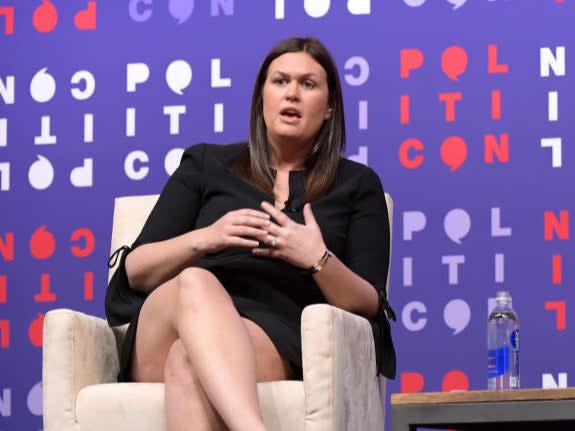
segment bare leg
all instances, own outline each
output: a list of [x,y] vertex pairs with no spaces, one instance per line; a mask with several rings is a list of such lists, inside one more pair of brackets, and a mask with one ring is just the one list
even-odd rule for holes
[[[166,392],[165,401],[167,428],[171,431],[182,431],[191,430],[198,431],[227,430],[225,424],[208,399],[201,385],[189,360],[183,344],[179,338],[171,347],[168,356],[165,369]],[[256,351],[257,373],[257,382],[290,379],[293,374],[289,362],[281,356],[265,332],[251,320],[242,319],[249,333]]]
[[282,356],[266,333],[255,323],[247,319],[242,318],[244,324],[249,333],[256,354],[257,382],[263,382],[293,379],[294,373],[288,360]]
[[[161,286],[150,295],[142,308],[136,339],[133,361],[133,378],[137,381],[166,381],[166,411],[169,429],[173,431],[190,429],[225,430],[219,416],[212,406],[218,409],[232,430],[264,430],[257,400],[256,381],[280,380],[290,378],[293,374],[288,362],[281,356],[263,330],[251,321],[240,318],[227,293],[216,279],[207,271],[190,268],[175,279]],[[189,349],[179,337],[191,339],[193,354],[188,355]],[[203,365],[204,376],[201,372],[195,361]],[[211,386],[211,392],[203,390]],[[200,313],[195,312],[197,308],[201,308]]]
[[183,431],[187,430],[202,431],[228,430],[221,418],[212,406],[201,385],[188,358],[187,353],[181,340],[177,340],[171,347],[165,367],[165,404],[167,427],[169,431]]
[[215,276],[205,270],[197,268],[188,268],[178,276],[177,329],[203,388],[211,402],[231,430],[265,431],[257,396],[256,357],[250,336],[230,297]]
[[168,431],[222,431],[227,430],[218,414],[212,406],[199,383],[187,356],[183,343],[179,340],[174,321],[178,291],[177,279],[175,278],[154,290],[146,300],[140,314],[132,362],[132,377],[135,381],[146,382],[165,382],[165,410]]

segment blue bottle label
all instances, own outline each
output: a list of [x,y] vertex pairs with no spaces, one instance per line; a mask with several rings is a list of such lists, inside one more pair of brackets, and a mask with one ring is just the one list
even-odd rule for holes
[[488,378],[497,377],[504,374],[509,370],[510,360],[510,354],[508,345],[500,348],[491,350],[488,351]]
[[520,345],[519,332],[518,330],[514,330],[511,334],[510,337],[510,341],[511,345],[515,351],[518,351]]
[[519,330],[517,329],[511,333],[510,338],[510,342],[513,349],[512,356],[513,354],[513,369],[511,370],[510,383],[510,387],[513,389],[517,389],[520,387],[519,378],[519,372],[520,374],[519,365],[519,351],[520,343]]

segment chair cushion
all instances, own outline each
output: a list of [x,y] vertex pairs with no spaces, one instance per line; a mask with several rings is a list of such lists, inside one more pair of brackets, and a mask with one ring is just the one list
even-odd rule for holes
[[[76,402],[76,420],[79,426],[79,431],[94,431],[111,430],[134,431],[166,431],[164,416],[164,383],[113,383],[87,386],[79,392]],[[271,431],[304,431],[305,413],[303,381],[279,381],[258,384],[258,393],[266,427]]]

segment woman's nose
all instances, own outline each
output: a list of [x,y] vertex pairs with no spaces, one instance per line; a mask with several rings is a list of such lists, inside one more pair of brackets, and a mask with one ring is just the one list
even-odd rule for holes
[[299,84],[295,81],[291,81],[286,87],[286,97],[289,99],[299,99]]

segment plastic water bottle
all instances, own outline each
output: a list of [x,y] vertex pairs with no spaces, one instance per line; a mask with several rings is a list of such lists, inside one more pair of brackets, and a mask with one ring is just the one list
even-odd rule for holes
[[491,312],[488,318],[487,329],[488,367],[488,389],[493,390],[517,389],[520,387],[519,370],[519,323],[518,316],[512,308],[512,300],[509,292],[501,291],[496,293],[496,306]]

